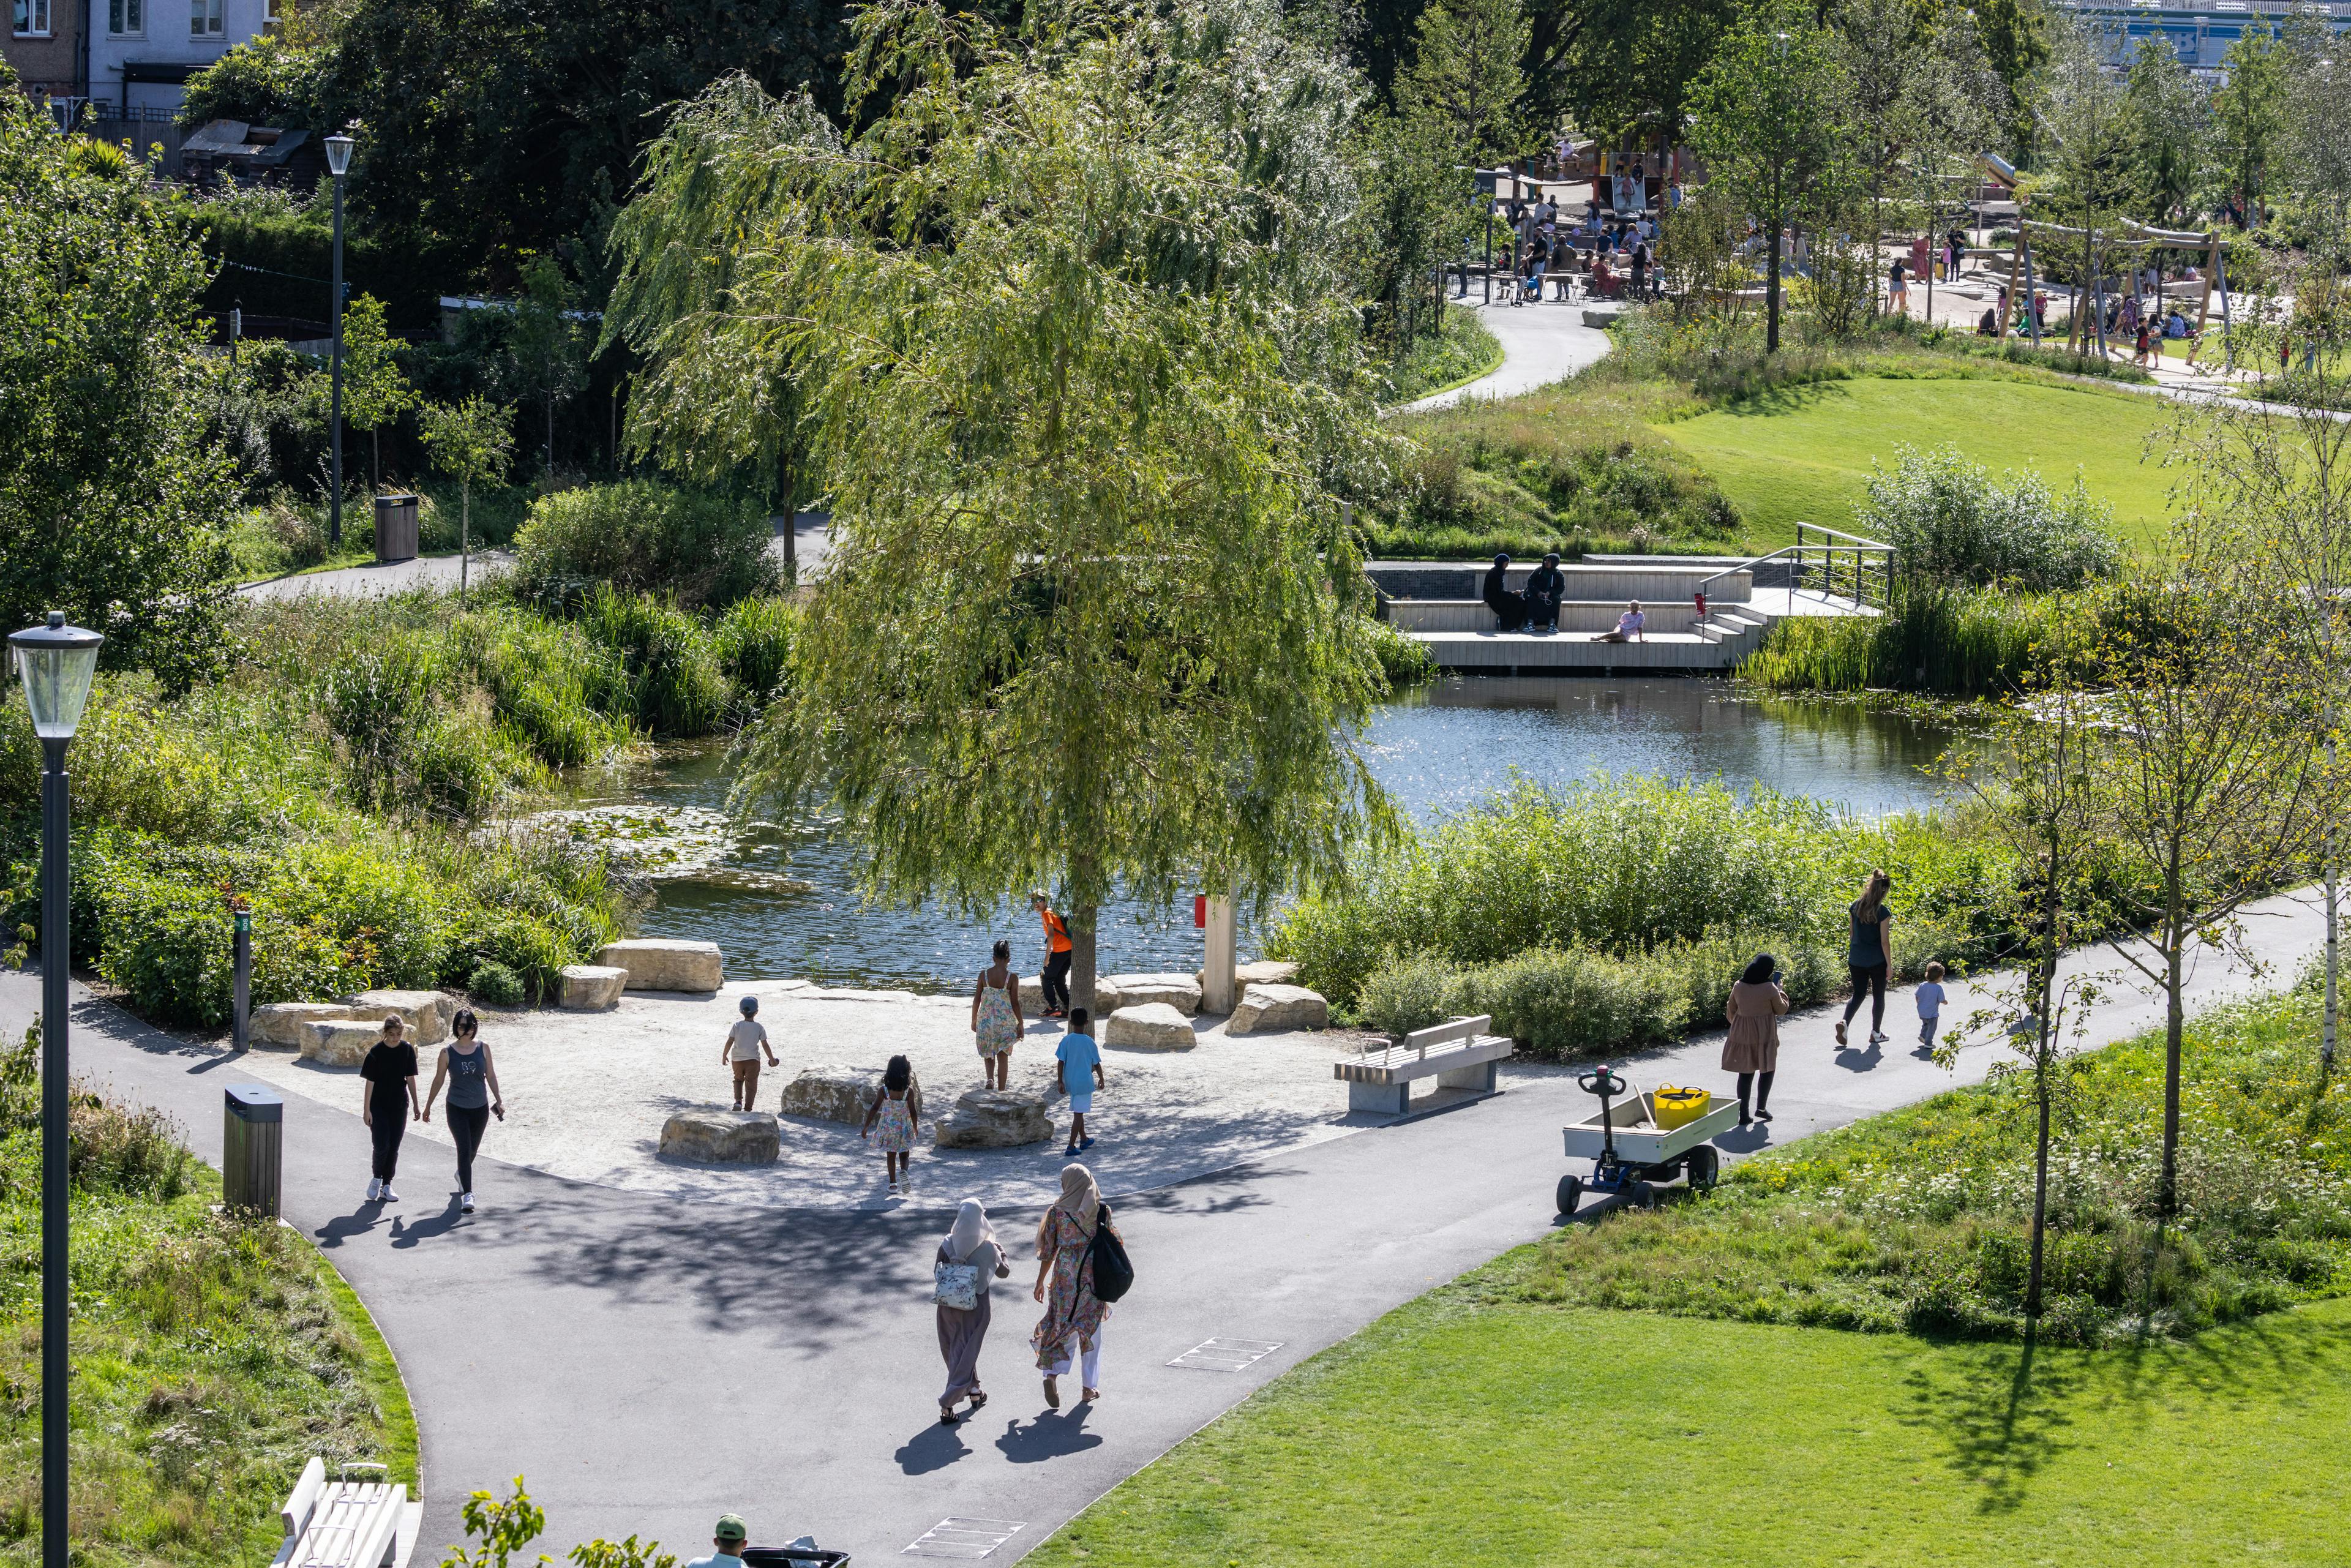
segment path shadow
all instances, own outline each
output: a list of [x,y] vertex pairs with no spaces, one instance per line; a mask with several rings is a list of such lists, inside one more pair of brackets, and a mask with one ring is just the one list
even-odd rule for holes
[[322,1249],[330,1249],[340,1246],[346,1239],[364,1235],[375,1229],[386,1217],[384,1204],[370,1199],[350,1214],[330,1219],[312,1232],[314,1239]]
[[1025,1425],[1016,1419],[1008,1422],[996,1445],[1010,1463],[1020,1464],[1040,1463],[1102,1446],[1103,1437],[1085,1429],[1092,1407],[1082,1403],[1062,1412],[1048,1412]]
[[1755,1153],[1768,1146],[1771,1142],[1770,1124],[1756,1123],[1747,1127],[1737,1127],[1718,1135],[1711,1141],[1718,1148],[1729,1153],[1740,1155]]
[[461,1211],[458,1196],[452,1194],[443,1210],[427,1216],[411,1224],[404,1216],[395,1217],[391,1230],[391,1246],[402,1249],[413,1249],[423,1241],[439,1239],[463,1228],[470,1228],[471,1220]]
[[1859,1049],[1851,1046],[1840,1047],[1834,1058],[1835,1065],[1848,1071],[1858,1073],[1867,1072],[1881,1065],[1884,1058],[1882,1042],[1872,1042]]
[[898,1448],[894,1456],[903,1473],[909,1476],[927,1474],[943,1469],[968,1456],[973,1450],[964,1443],[960,1426],[934,1421]]

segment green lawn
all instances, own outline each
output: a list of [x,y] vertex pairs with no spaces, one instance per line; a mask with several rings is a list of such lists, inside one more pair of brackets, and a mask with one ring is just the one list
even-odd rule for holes
[[1283,1378],[1092,1505],[1028,1561],[1040,1564],[1584,1565],[2056,1564],[2337,1564],[2351,1559],[2351,1516],[2339,1507],[2343,1434],[2351,1428],[2351,1303],[2332,1301],[2180,1341],[2089,1352],[2023,1348],[1622,1312],[1480,1304],[1478,1274],[1403,1308]]
[[2035,467],[2056,487],[2070,486],[2077,466],[2092,493],[2112,504],[2119,534],[2141,548],[2158,538],[2174,475],[2145,458],[2149,435],[2165,428],[2177,409],[2165,400],[2145,394],[1998,380],[1866,378],[1794,388],[1656,428],[1698,461],[1740,510],[1760,549],[1792,541],[1798,520],[1848,529],[1875,460],[1890,465],[1897,443],[1928,447],[1949,443],[1991,469]]

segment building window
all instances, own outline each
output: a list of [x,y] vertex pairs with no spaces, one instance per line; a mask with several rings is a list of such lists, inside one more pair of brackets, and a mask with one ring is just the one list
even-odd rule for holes
[[14,0],[14,34],[18,37],[48,37],[51,32],[51,0]]
[[144,31],[143,0],[109,0],[109,33],[117,37],[141,36]]
[[272,32],[277,30],[285,19],[285,8],[284,0],[265,0],[264,31]]
[[201,37],[222,35],[224,30],[223,0],[191,0],[191,37]]

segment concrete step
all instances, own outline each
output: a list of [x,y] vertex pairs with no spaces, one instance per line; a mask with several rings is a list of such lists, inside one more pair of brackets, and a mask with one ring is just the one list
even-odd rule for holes
[[[1602,564],[1563,563],[1561,570],[1568,583],[1565,599],[1584,601],[1640,600],[1645,603],[1690,603],[1698,585],[1724,570],[1724,563],[1667,557],[1646,557],[1633,564],[1618,561]],[[1377,561],[1366,565],[1366,573],[1390,600],[1477,601],[1482,599],[1483,580],[1491,562]],[[1751,580],[1746,572],[1734,572],[1712,582],[1706,590],[1710,603],[1741,602],[1750,598]],[[1506,572],[1506,583],[1511,591],[1523,590],[1527,576],[1540,565],[1539,561],[1515,562]]]
[[1451,670],[1494,673],[1569,673],[1622,670],[1718,670],[1729,667],[1746,650],[1743,637],[1721,641],[1692,632],[1655,634],[1635,643],[1600,643],[1588,634],[1436,632],[1413,634],[1441,667]]
[[[1479,632],[1495,630],[1495,613],[1480,600],[1391,600],[1386,606],[1389,622],[1405,632]],[[1559,626],[1564,633],[1612,631],[1631,600],[1576,600],[1562,601]],[[1693,632],[1698,628],[1695,606],[1687,601],[1642,601],[1646,630],[1652,633]]]

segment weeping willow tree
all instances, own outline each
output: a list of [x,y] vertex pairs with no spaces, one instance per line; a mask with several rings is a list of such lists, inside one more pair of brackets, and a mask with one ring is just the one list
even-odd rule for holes
[[746,78],[721,81],[674,117],[614,234],[621,268],[610,327],[644,356],[629,434],[637,450],[706,462],[756,460],[803,441],[833,507],[835,546],[796,646],[793,686],[745,736],[741,800],[833,809],[868,848],[868,894],[893,903],[941,898],[977,914],[1036,883],[1057,887],[1076,943],[1071,989],[1084,1006],[1093,981],[1093,913],[1116,886],[1161,900],[1203,885],[1260,899],[1336,872],[1355,839],[1395,832],[1395,815],[1355,748],[1361,723],[1385,686],[1366,637],[1368,590],[1342,500],[1369,487],[1385,462],[1343,273],[1353,190],[1339,150],[1354,99],[1344,68],[1285,33],[1270,4],[1219,0],[1134,11],[1085,3],[1033,6],[1017,33],[925,0],[897,0],[855,17],[845,139],[804,100],[772,99]]

